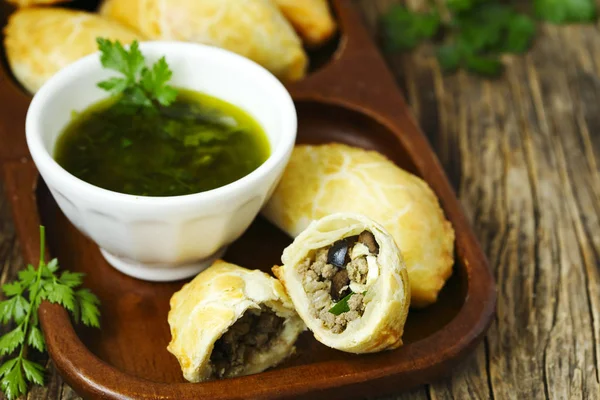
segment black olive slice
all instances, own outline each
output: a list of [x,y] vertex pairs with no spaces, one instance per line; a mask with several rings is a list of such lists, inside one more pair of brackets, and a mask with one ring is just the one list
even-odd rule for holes
[[337,267],[344,268],[347,262],[347,258],[349,248],[346,240],[344,238],[333,243],[333,245],[329,248],[328,252],[327,259],[328,264],[331,264]]

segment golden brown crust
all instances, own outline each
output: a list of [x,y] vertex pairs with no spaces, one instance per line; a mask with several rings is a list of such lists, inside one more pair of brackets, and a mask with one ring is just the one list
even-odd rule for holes
[[21,84],[33,94],[53,75],[64,67],[80,58],[97,51],[96,37],[100,36],[115,40],[119,40],[123,43],[129,43],[136,39],[143,40],[142,36],[133,30],[118,23],[91,13],[55,8],[24,8],[18,10],[11,15],[4,30],[5,37],[4,42],[8,61],[14,75]]
[[128,0],[106,0],[99,11],[104,15],[131,26],[152,39],[191,41],[217,46],[240,54],[262,65],[283,80],[289,81],[298,80],[305,75],[308,61],[300,40],[292,27],[273,3],[268,0]]
[[[327,216],[310,224],[284,251],[282,257],[283,266],[273,266],[273,272],[283,284],[293,302],[297,312],[318,341],[328,346],[342,351],[354,353],[368,353],[394,349],[402,345],[402,337],[410,303],[410,285],[407,272],[399,250],[393,239],[380,225],[363,215],[354,213],[335,213]],[[370,231],[374,236],[379,246],[379,252],[377,256],[378,272],[377,279],[367,288],[364,300],[366,305],[363,316],[349,323],[343,333],[334,333],[324,326],[323,322],[312,314],[310,302],[303,285],[303,277],[299,271],[299,267],[310,254],[318,249],[332,244],[339,239],[359,234],[366,230]]]
[[291,23],[303,39],[308,46],[317,46],[325,42],[332,37],[336,30],[336,24],[330,12],[327,0],[275,0],[278,6],[285,16]]
[[263,214],[273,223],[295,238],[311,221],[336,212],[355,212],[363,214],[382,224],[394,238],[402,253],[411,282],[411,306],[424,307],[436,301],[439,292],[451,275],[454,261],[454,230],[444,214],[434,193],[423,180],[403,170],[379,153],[341,144],[336,143],[323,145],[297,145],[279,185],[263,210]]
[[48,5],[71,2],[73,0],[6,0],[7,2],[12,4],[18,7],[28,7],[40,5]]
[[252,271],[217,259],[212,266],[202,272],[173,295],[170,301],[170,311],[168,317],[172,337],[167,350],[177,357],[186,380],[194,382],[210,379],[212,371],[210,359],[214,344],[229,327],[249,309],[258,309],[263,304],[285,320],[283,331],[270,348],[268,353],[262,354],[249,361],[240,375],[257,373],[277,364],[294,351],[294,342],[304,328],[304,324],[295,312],[293,305],[279,281],[258,270]]

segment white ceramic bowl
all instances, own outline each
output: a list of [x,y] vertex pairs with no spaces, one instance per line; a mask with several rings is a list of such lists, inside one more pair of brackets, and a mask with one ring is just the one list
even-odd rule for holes
[[164,55],[173,72],[172,85],[202,92],[220,98],[244,109],[258,121],[265,131],[271,146],[271,155],[261,166],[248,175],[228,185],[202,193],[169,197],[151,197],[127,195],[103,189],[84,182],[63,169],[53,158],[56,140],[70,120],[73,110],[80,111],[109,95],[95,84],[118,73],[101,68],[98,53],[85,57],[59,71],[35,94],[28,111],[26,121],[27,143],[36,166],[62,211],[75,226],[99,245],[104,256],[110,264],[125,274],[145,280],[160,281],[177,280],[195,275],[224,253],[226,246],[237,239],[246,230],[276,186],[290,157],[296,137],[297,119],[293,101],[284,86],[269,72],[254,62],[228,51],[198,44],[177,42],[144,42],[139,45],[149,66]]

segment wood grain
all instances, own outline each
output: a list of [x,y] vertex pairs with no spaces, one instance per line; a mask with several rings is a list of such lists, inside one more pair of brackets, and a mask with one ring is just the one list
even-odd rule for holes
[[[485,341],[452,378],[393,397],[397,399],[449,399],[600,398],[600,182],[598,164],[600,153],[600,112],[600,35],[596,26],[555,27],[543,26],[532,51],[526,57],[508,57],[505,77],[495,81],[487,81],[461,73],[444,77],[436,65],[432,47],[426,46],[407,56],[390,56],[388,60],[415,114],[443,163],[494,269],[499,289],[497,316]],[[20,253],[4,197],[0,197],[0,280],[10,280],[21,265]],[[30,399],[69,399],[78,397],[60,379],[56,373],[50,373],[48,388],[35,388]],[[377,17],[398,0],[354,0],[375,35]],[[411,6],[421,6],[417,0]]]

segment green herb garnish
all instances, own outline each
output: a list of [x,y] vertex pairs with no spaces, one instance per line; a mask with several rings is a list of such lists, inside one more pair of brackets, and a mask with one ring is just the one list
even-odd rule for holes
[[8,298],[0,303],[0,322],[5,325],[14,321],[15,328],[0,337],[0,357],[16,353],[15,357],[7,359],[0,367],[0,388],[6,397],[10,400],[27,393],[29,383],[43,385],[45,368],[41,365],[28,359],[28,351],[30,346],[40,352],[45,352],[45,341],[39,326],[37,310],[42,300],[60,304],[69,311],[77,322],[82,321],[86,326],[99,327],[99,299],[87,289],[76,289],[81,285],[84,274],[65,271],[58,275],[58,261],[54,259],[46,264],[44,260],[45,248],[44,227],[40,227],[40,258],[37,270],[31,265],[18,273],[18,279],[2,286],[2,290]]
[[120,100],[123,106],[154,109],[157,105],[168,106],[177,98],[177,90],[173,87],[166,84],[172,78],[172,73],[164,57],[160,58],[150,69],[145,64],[144,57],[139,49],[138,41],[133,41],[128,52],[119,41],[112,42],[103,38],[96,38],[101,54],[100,58],[103,67],[120,72],[124,77],[114,77],[98,83],[98,87],[108,91],[112,94],[121,96]]
[[[528,14],[519,12],[513,4],[507,4],[498,0],[448,0],[444,2],[435,2],[434,10],[426,13],[412,11],[401,5],[395,5],[382,17],[382,28],[386,49],[393,51],[402,51],[411,50],[424,40],[431,39],[442,43],[436,52],[440,67],[446,72],[453,72],[461,68],[481,75],[493,77],[501,74],[503,67],[500,56],[506,53],[524,53],[529,49],[536,34],[536,23]],[[533,0],[534,16],[555,23],[594,22],[597,17],[595,0]]]
[[329,312],[337,316],[343,313],[350,311],[349,307],[348,302],[350,298],[354,293],[352,292],[346,296],[333,305],[329,310]]
[[558,24],[584,22],[594,22],[597,17],[596,3],[592,0],[534,0],[535,14],[540,18]]

